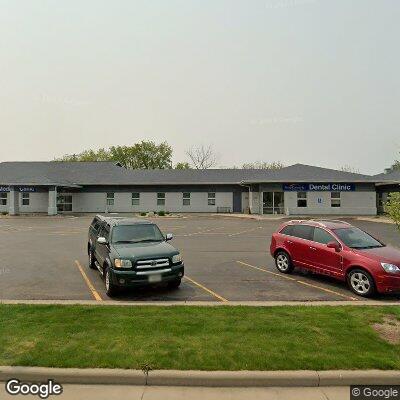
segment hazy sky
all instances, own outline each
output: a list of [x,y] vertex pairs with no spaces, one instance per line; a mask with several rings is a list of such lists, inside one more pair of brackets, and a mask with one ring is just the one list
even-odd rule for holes
[[192,145],[212,144],[219,156],[221,166],[237,165],[254,160],[281,161],[287,164],[298,162],[335,168],[348,164],[366,173],[378,173],[392,162],[400,149],[400,23],[400,0],[145,0],[141,1],[37,0],[0,0],[0,110],[1,132],[0,160],[49,160],[67,153],[119,144],[130,144],[142,140],[167,141],[174,147],[174,162],[186,159],[185,150]]

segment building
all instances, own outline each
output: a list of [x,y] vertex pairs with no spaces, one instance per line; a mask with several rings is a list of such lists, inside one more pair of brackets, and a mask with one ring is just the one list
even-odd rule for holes
[[72,212],[142,212],[163,210],[173,212],[249,212],[257,214],[316,215],[326,214],[339,215],[375,215],[377,211],[377,193],[389,184],[399,188],[400,176],[393,177],[393,182],[388,180],[388,175],[370,176],[299,164],[272,171],[266,170],[219,169],[199,170],[128,170],[112,162],[54,162],[0,162],[0,212],[6,212],[12,215],[26,213],[46,213],[50,215]]

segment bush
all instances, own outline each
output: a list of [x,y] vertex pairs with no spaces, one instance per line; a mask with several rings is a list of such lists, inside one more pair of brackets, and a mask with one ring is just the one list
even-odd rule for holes
[[8,215],[8,212],[1,212],[1,215],[5,216],[3,215]]
[[146,212],[142,212],[141,211],[140,216],[147,216],[147,213]]
[[165,216],[166,215],[165,211],[159,211],[158,214],[160,216]]
[[389,194],[388,201],[385,207],[385,211],[387,212],[389,216],[394,222],[399,230],[400,230],[400,192],[397,192]]

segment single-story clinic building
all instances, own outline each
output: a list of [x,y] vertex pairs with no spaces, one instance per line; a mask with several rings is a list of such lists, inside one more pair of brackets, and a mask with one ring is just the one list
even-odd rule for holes
[[277,170],[213,169],[203,170],[129,170],[111,162],[53,162],[0,162],[0,212],[12,215],[27,213],[45,213],[52,215],[63,213],[146,212],[150,211],[189,212],[223,212],[265,214],[308,215],[376,215],[387,190],[400,190],[400,174],[386,174],[371,176],[306,165],[296,164]]

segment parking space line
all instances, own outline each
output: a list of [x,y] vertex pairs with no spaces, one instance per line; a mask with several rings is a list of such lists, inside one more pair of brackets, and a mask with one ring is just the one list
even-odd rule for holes
[[186,275],[183,277],[188,280],[195,285],[199,287],[208,293],[215,297],[219,300],[223,302],[228,302],[228,300],[221,296],[216,293],[210,289],[209,289],[203,285],[195,281],[191,278]]
[[75,260],[75,264],[76,264],[81,274],[91,293],[96,301],[101,301],[103,300],[100,295],[96,290],[85,272],[80,264],[78,260]]
[[272,272],[267,270],[263,268],[257,267],[247,263],[237,260],[236,262],[245,266],[250,267],[257,270],[274,275],[284,279],[290,280],[308,286],[339,296],[348,299],[355,301],[356,301],[360,300],[354,297],[342,294],[333,290],[322,287],[290,277],[277,273]]
[[204,230],[202,230],[192,233],[180,235],[176,235],[176,237],[188,237],[201,234],[212,231],[220,229],[222,229],[225,227],[219,227],[215,228],[212,228]]
[[227,235],[230,237],[239,235],[245,233],[254,231],[258,229],[261,229],[262,227],[263,226],[258,226],[258,227],[247,230],[245,230],[231,234]]

